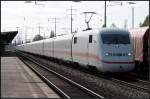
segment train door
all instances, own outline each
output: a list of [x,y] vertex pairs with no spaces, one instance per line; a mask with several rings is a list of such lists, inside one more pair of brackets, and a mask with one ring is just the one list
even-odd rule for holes
[[87,56],[88,65],[94,65],[95,64],[94,61],[95,61],[94,56],[96,52],[96,36],[94,35],[89,35],[88,48],[87,46],[88,50],[88,53],[87,51],[88,55],[87,54],[88,58]]

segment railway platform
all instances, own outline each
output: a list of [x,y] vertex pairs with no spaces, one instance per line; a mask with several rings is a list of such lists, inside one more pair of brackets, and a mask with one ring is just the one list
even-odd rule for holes
[[8,57],[2,56],[1,59],[1,98],[60,98],[59,95],[58,95],[46,84],[33,72],[17,57],[16,56],[12,56]]

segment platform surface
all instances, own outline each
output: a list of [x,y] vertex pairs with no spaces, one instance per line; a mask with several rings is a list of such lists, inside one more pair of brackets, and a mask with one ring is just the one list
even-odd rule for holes
[[17,57],[1,57],[1,98],[61,98],[50,88],[31,70]]

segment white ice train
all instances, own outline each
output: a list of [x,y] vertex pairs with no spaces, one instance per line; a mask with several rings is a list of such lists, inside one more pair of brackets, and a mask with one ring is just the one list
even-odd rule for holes
[[104,72],[109,72],[113,73],[118,72],[129,72],[133,70],[134,70],[134,53],[133,46],[132,42],[130,38],[130,33],[126,30],[119,29],[113,28],[105,28],[101,29],[97,29],[93,30],[83,31],[79,33],[75,33],[66,35],[58,36],[51,38],[30,43],[19,45],[15,49],[27,52],[46,56],[66,61],[80,64],[81,66],[90,67],[96,67],[99,71]]

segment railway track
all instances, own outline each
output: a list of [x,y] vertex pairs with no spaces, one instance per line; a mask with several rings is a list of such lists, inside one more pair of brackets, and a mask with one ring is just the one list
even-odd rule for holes
[[128,86],[128,87],[136,89],[141,91],[142,89],[142,91],[150,93],[150,88],[149,90],[150,86],[150,82],[145,81],[137,79],[136,78],[136,82],[135,80],[133,81],[128,81],[114,77],[109,77],[109,79],[113,81],[122,85]]
[[150,81],[147,81],[139,79],[137,80],[146,84],[150,84]]
[[116,83],[120,83],[118,84],[125,86],[135,89],[136,89],[140,91],[142,90],[142,91],[150,93],[150,82],[146,80],[142,80],[138,78],[129,77],[125,76],[128,77],[124,79],[120,77],[125,77],[122,75],[119,77],[116,77],[119,75],[108,75],[104,74],[97,72],[99,73],[93,73],[91,74],[99,77],[103,77],[102,78],[110,80]]
[[[150,83],[145,83],[146,81],[141,82],[143,81],[131,82],[123,81],[123,80],[109,76],[98,73],[93,73],[95,74],[88,72],[86,73],[89,73],[95,76],[101,77],[108,80],[112,81],[119,84],[117,85],[120,86],[126,86],[130,88],[137,89],[135,90],[143,91],[147,93],[147,92],[150,93],[150,90],[148,89],[150,85],[148,84]],[[39,60],[43,58],[39,58],[39,59],[36,60],[39,61],[37,60],[41,61]],[[84,73],[86,71],[85,69]],[[34,55],[33,57],[35,57]],[[31,56],[32,58],[32,55]]]
[[131,73],[131,76],[133,76],[138,78],[142,80],[150,80],[150,77],[146,75],[144,75],[137,73]]
[[[144,84],[149,84],[150,86],[150,80],[146,79],[147,78],[149,77],[147,76],[138,74],[132,73],[127,76],[129,76],[136,80],[136,81],[140,82]],[[142,77],[143,77],[143,78],[142,79]]]
[[39,76],[50,86],[62,97],[65,98],[104,98],[104,97],[94,92],[79,84],[71,80],[56,72],[52,70],[51,70],[40,63],[40,61],[38,62],[32,58],[31,57],[27,57],[25,54],[21,53],[16,53],[18,54],[20,59]]

